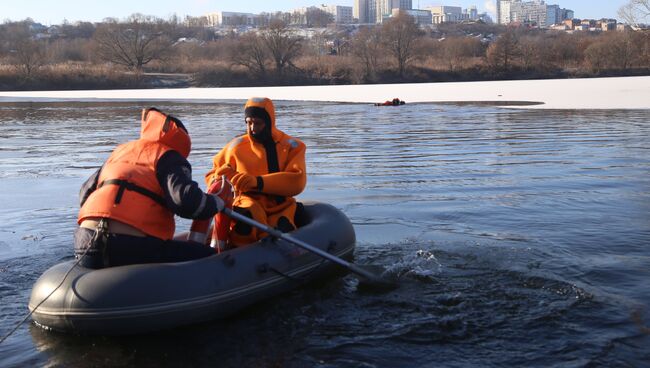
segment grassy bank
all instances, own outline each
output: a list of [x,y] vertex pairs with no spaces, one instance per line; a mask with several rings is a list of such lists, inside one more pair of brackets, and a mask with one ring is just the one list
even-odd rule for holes
[[410,16],[402,14],[376,26],[338,26],[332,24],[326,27],[297,26],[275,18],[255,29],[239,30],[208,27],[203,24],[188,24],[171,19],[167,21],[138,14],[125,20],[46,27],[27,21],[0,24],[0,89],[5,91],[209,87],[230,87],[373,84],[575,78],[650,75],[650,32],[641,31],[565,32],[521,26],[506,26],[481,23],[445,24],[418,27]]
[[113,66],[87,63],[66,63],[49,65],[37,68],[27,76],[14,66],[0,65],[0,90],[7,91],[50,90],[88,90],[151,88],[225,87],[282,86],[301,85],[324,85],[418,83],[472,81],[546,79],[578,78],[650,75],[650,68],[624,69],[608,69],[596,71],[578,68],[564,69],[540,69],[516,67],[501,71],[496,71],[479,64],[466,66],[451,71],[433,67],[429,64],[417,64],[406,74],[399,76],[389,67],[378,70],[370,77],[366,76],[352,63],[342,63],[341,58],[327,56],[314,60],[302,60],[298,67],[281,75],[270,73],[266,75],[256,75],[244,68],[221,63],[204,63],[200,69],[195,71],[184,69],[170,71],[163,67],[157,68],[149,68],[141,73],[136,73]]

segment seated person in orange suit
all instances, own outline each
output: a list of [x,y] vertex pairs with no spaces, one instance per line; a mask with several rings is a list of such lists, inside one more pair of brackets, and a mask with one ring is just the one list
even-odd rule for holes
[[[213,168],[205,175],[208,186],[223,175],[233,184],[235,190],[234,211],[287,233],[296,228],[295,217],[298,205],[294,197],[304,190],[306,183],[305,143],[286,134],[277,128],[274,106],[269,98],[250,98],[245,105],[245,113],[246,134],[235,138],[213,157]],[[268,235],[254,227],[240,222],[232,221],[228,238],[229,246],[242,246],[256,241]]]

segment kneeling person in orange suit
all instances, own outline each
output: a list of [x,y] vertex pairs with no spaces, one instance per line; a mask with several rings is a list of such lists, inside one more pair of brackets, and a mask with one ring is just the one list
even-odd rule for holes
[[208,219],[224,209],[222,198],[204,193],[191,178],[191,166],[187,160],[191,147],[189,134],[181,121],[154,108],[142,111],[141,134],[139,139],[118,146],[103,165],[83,185],[80,192],[81,208],[78,215],[79,228],[75,231],[75,255],[84,267],[99,268],[139,263],[150,263],[183,261],[200,258],[215,254],[213,249],[204,244],[173,239],[175,228],[174,215],[196,219]]
[[[246,128],[246,134],[235,138],[213,157],[213,168],[205,175],[208,186],[223,175],[233,184],[236,193],[233,210],[257,221],[286,232],[296,229],[295,218],[298,206],[294,197],[302,192],[306,184],[305,143],[286,134],[277,128],[274,105],[269,98],[251,98],[246,102],[244,111]],[[227,241],[230,246],[242,246],[256,241],[266,236],[266,233],[241,222],[232,221]]]

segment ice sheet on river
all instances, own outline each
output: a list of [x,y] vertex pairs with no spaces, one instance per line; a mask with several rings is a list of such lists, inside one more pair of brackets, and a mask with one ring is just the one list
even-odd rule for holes
[[409,103],[425,102],[444,103],[487,103],[499,106],[518,107],[541,109],[650,109],[650,76],[635,77],[590,78],[578,79],[532,80],[398,84],[310,86],[274,87],[253,87],[117,90],[0,92],[0,102],[25,101],[48,101],[71,100],[75,101],[96,100],[180,101],[207,102],[222,100],[244,100],[252,96],[265,96],[276,100],[363,103],[376,103],[397,97]]

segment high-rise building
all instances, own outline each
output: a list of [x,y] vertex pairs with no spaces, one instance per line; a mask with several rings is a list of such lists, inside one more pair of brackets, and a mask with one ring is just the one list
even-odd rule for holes
[[508,24],[512,21],[511,16],[511,8],[512,2],[509,0],[497,0],[498,5],[499,4],[498,8],[497,21],[498,24]]
[[478,19],[478,11],[476,6],[470,6],[470,8],[468,9],[466,9],[466,13],[467,13],[470,20],[474,20]]
[[446,22],[459,22],[466,19],[467,13],[464,14],[461,7],[453,6],[433,6],[425,8],[425,9],[430,11],[432,15],[432,21],[434,24],[438,24]]
[[242,25],[255,26],[262,24],[262,20],[260,16],[252,13],[231,12],[217,11],[205,15],[207,19],[210,26],[238,26]]
[[408,10],[396,8],[392,9],[392,10],[391,16],[394,17],[398,16],[400,14],[405,14],[412,17],[416,24],[423,25],[432,25],[432,15],[430,11],[426,10],[412,9]]
[[559,5],[549,5],[543,0],[532,0],[528,1],[516,0],[497,0],[497,23],[502,24],[508,24],[512,22],[517,22],[534,24],[540,27],[545,27],[562,22],[570,14],[572,18],[573,11],[566,9],[561,9]]
[[513,21],[523,23],[533,24],[539,26],[546,26],[547,20],[547,6],[543,0],[535,0],[526,2],[516,1],[512,2],[511,15]]
[[358,23],[370,23],[369,10],[369,0],[355,0],[353,8],[353,17],[356,18]]
[[500,0],[496,0],[496,16],[497,24],[502,24],[501,21],[501,5],[502,1]]
[[353,8],[353,16],[357,19],[359,23],[381,23],[384,18],[391,16],[393,9],[410,10],[412,9],[412,0],[355,0]]
[[320,9],[332,15],[333,19],[336,24],[348,24],[353,22],[353,8],[348,6],[332,5],[328,5],[322,4]]
[[574,11],[569,9],[561,9],[561,19],[565,20],[570,19],[574,19]]
[[412,10],[412,0],[377,0],[377,23],[381,23],[384,19],[392,16],[393,9],[404,10]]
[[411,10],[412,8],[412,0],[391,0],[390,2],[390,6],[391,10],[394,9],[407,10]]
[[381,0],[369,0],[368,3],[368,23],[377,23],[377,12],[378,4],[379,4]]

